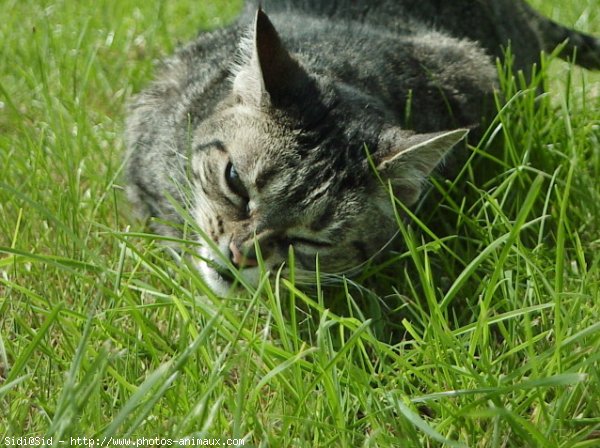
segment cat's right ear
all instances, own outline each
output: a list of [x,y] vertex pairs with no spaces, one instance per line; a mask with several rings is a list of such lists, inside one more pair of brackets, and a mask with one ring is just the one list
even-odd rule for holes
[[246,60],[241,65],[234,79],[233,90],[244,101],[258,106],[268,104],[276,105],[285,101],[286,97],[300,85],[305,78],[306,74],[295,59],[291,56],[283,44],[280,37],[271,21],[265,12],[260,7],[257,12],[254,24],[254,31],[251,40],[244,42],[252,48],[241,48],[246,54]]
[[454,146],[464,139],[469,131],[465,129],[419,134],[412,133],[398,128],[389,128],[383,132],[380,138],[380,148],[373,156],[378,173],[382,179],[391,183],[396,197],[408,206],[413,205],[418,199],[421,194],[424,183],[433,170],[439,165]]

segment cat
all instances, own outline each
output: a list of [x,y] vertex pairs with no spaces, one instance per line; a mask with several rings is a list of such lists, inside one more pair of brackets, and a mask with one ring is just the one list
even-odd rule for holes
[[349,274],[394,243],[398,229],[389,190],[409,208],[419,199],[428,176],[462,145],[470,129],[476,129],[491,112],[491,99],[498,82],[495,60],[510,43],[514,57],[513,67],[527,73],[540,54],[566,41],[561,55],[574,56],[577,63],[588,68],[600,68],[600,40],[553,23],[519,0],[377,0],[366,2],[350,0],[281,0],[260,6],[250,2],[233,24],[201,35],[165,60],[156,81],[132,100],[126,124],[128,194],[136,208],[151,218],[155,232],[180,237],[185,216],[191,217],[193,236],[199,243],[197,266],[207,285],[217,293],[226,296],[233,282],[229,267],[233,265],[250,285],[259,280],[259,257],[267,269],[276,270],[288,260],[289,246],[293,246],[298,272],[312,272],[318,264],[321,273]]

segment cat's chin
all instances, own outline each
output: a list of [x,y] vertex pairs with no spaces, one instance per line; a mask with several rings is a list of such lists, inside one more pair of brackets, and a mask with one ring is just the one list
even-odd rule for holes
[[206,283],[217,295],[222,296],[227,296],[230,294],[233,283],[233,281],[225,276],[219,272],[213,269],[203,262],[199,263],[199,270],[202,276]]

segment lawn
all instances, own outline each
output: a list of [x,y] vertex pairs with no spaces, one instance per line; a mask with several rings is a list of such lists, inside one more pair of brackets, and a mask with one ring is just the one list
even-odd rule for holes
[[[600,76],[551,60],[543,64],[532,84],[510,77],[500,65],[504,101],[497,104],[500,112],[455,183],[436,181],[409,223],[398,222],[407,247],[337,288],[297,285],[293,277],[271,272],[271,281],[225,299],[214,296],[184,258],[177,263],[167,246],[151,236],[143,222],[133,220],[122,188],[123,122],[127,100],[150,81],[155,61],[204,28],[218,27],[236,14],[240,1],[218,1],[3,0],[0,41],[0,443],[8,444],[23,436],[45,436],[74,445],[73,437],[172,440],[186,438],[244,440],[245,446],[500,447],[600,447]],[[563,23],[600,34],[600,0],[535,1],[536,6]]]

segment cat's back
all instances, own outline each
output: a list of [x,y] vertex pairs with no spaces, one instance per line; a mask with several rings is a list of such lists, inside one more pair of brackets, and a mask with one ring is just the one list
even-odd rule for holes
[[[271,0],[263,2],[266,12],[284,12],[293,18],[295,14],[302,14],[326,16],[332,20],[350,20],[368,24],[374,27],[384,28],[393,32],[400,32],[415,23],[437,30],[445,32],[456,38],[465,38],[477,42],[492,56],[502,57],[509,42],[516,56],[515,64],[517,68],[527,69],[534,62],[538,60],[540,52],[552,46],[545,39],[544,32],[550,21],[538,14],[523,0],[373,0],[367,2],[356,0]],[[249,18],[258,5],[248,2],[244,16]],[[550,43],[556,46],[560,41]]]

